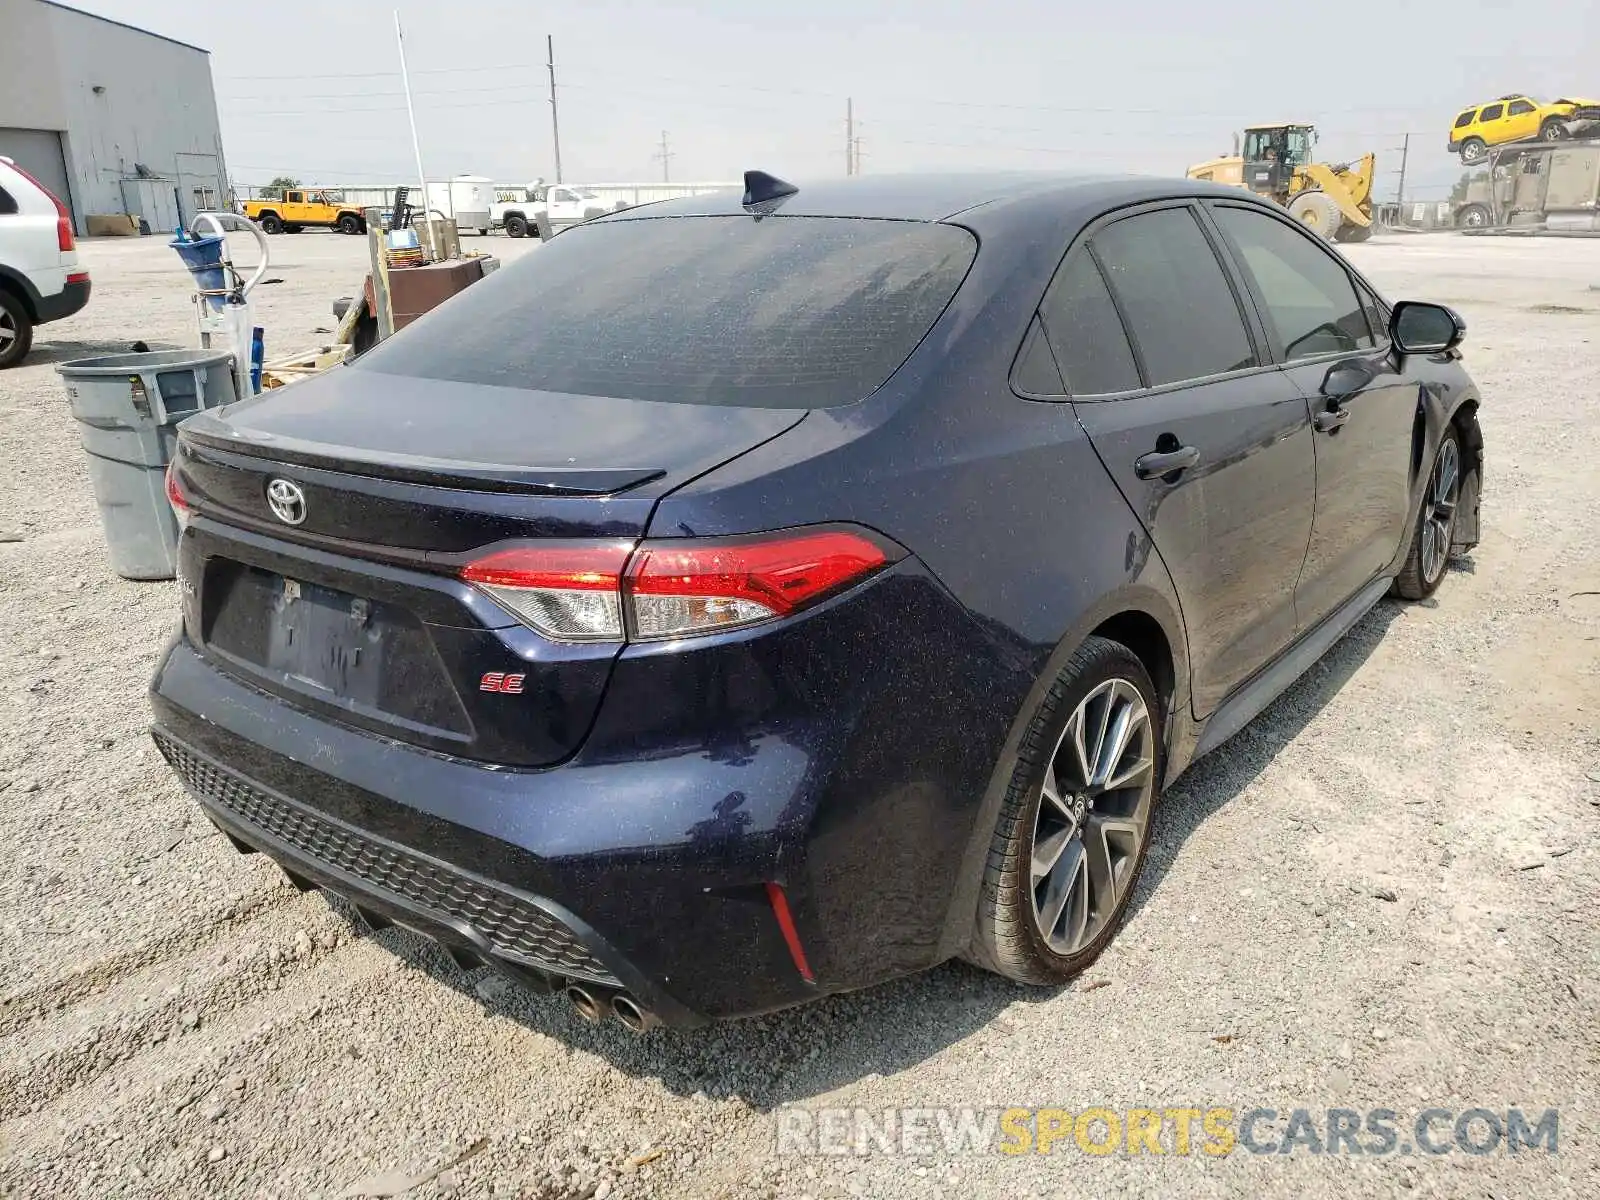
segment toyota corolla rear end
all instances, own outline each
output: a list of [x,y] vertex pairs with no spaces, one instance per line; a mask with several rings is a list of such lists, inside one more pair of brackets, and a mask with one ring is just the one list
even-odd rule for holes
[[[967,619],[902,544],[852,520],[846,496],[831,523],[786,521],[781,494],[738,535],[707,538],[652,522],[659,500],[789,436],[812,409],[856,402],[889,379],[939,319],[977,253],[972,235],[948,224],[739,216],[608,221],[568,232],[341,370],[186,423],[167,488],[179,516],[183,625],[152,681],[156,743],[208,814],[240,848],[267,852],[298,882],[347,896],[373,923],[399,922],[440,941],[466,965],[491,963],[533,985],[565,988],[634,1024],[683,1024],[776,1007],[927,964],[934,947],[887,938],[860,882],[876,870],[904,893],[923,847],[880,847],[862,812],[912,803],[922,767],[895,749],[950,651],[929,642]],[[901,666],[880,669],[891,646]]]

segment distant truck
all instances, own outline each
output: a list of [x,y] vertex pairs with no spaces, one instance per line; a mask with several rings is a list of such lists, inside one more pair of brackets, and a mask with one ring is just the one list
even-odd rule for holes
[[1468,229],[1504,227],[1541,228],[1548,232],[1600,232],[1600,140],[1567,140],[1550,143],[1523,143],[1492,149],[1486,161],[1486,178],[1473,179],[1454,213],[1456,226]]
[[258,223],[266,234],[297,233],[305,228],[322,227],[353,235],[365,233],[366,223],[362,210],[346,203],[340,193],[321,190],[286,189],[280,199],[246,200],[239,207],[243,215]]
[[572,185],[546,185],[541,181],[535,181],[524,187],[499,189],[490,211],[493,227],[504,228],[509,237],[539,236],[538,216],[543,215],[554,233],[566,227],[627,207],[624,202],[606,203],[593,189]]

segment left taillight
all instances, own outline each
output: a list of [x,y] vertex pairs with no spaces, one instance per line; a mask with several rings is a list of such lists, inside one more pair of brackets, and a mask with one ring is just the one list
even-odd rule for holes
[[831,528],[728,539],[679,539],[639,542],[531,544],[494,550],[462,567],[460,576],[490,594],[522,622],[553,639],[567,641],[668,640],[763,624],[795,613],[857,583],[894,560],[890,547],[860,531]]
[[165,475],[165,488],[166,496],[172,508],[180,530],[187,526],[192,511],[192,507],[177,476],[176,460],[168,464]]

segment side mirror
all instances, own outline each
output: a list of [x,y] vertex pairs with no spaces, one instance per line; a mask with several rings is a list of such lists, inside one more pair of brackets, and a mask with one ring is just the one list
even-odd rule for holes
[[1401,301],[1395,304],[1391,314],[1389,332],[1394,345],[1404,353],[1429,354],[1453,350],[1463,339],[1466,332],[1465,322],[1455,311],[1445,306],[1425,302]]

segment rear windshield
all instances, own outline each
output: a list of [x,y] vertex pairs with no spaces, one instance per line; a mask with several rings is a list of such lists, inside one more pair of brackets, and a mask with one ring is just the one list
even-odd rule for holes
[[857,401],[882,385],[910,354],[954,295],[976,254],[976,241],[966,230],[937,223],[773,216],[758,220],[745,216],[632,219],[575,227],[463,293],[442,309],[364,355],[355,367],[395,375],[569,393],[688,403],[781,408],[830,407]]

